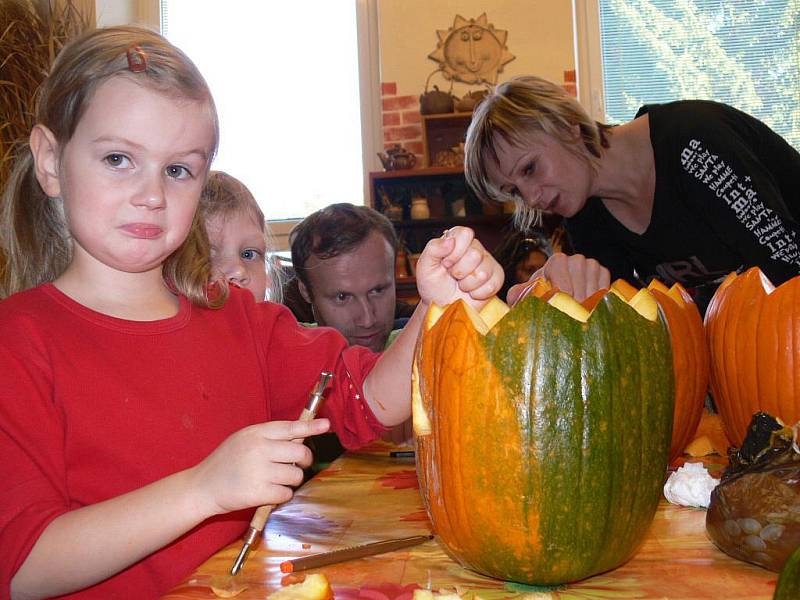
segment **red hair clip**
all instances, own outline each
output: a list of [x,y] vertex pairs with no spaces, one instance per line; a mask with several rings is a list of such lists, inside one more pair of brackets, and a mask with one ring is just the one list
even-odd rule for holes
[[145,54],[141,48],[137,46],[133,46],[126,51],[127,55],[128,67],[131,72],[137,73],[146,71],[147,67],[146,57]]

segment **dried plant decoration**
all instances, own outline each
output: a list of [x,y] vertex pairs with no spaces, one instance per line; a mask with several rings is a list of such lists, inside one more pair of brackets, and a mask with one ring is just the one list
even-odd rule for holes
[[25,145],[34,121],[35,100],[38,89],[46,76],[56,55],[68,40],[94,26],[93,3],[89,9],[72,0],[0,0],[0,189],[5,188],[15,156]]

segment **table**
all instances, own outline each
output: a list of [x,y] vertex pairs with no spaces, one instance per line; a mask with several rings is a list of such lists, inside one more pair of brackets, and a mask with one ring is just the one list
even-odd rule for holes
[[[705,533],[705,511],[674,506],[662,499],[649,533],[633,558],[619,569],[567,586],[541,588],[495,580],[467,570],[451,559],[436,539],[415,547],[308,571],[324,573],[332,586],[337,600],[364,598],[378,600],[410,599],[415,588],[460,592],[464,598],[492,600],[510,598],[597,599],[602,598],[771,599],[777,579],[776,573],[729,558],[710,542]],[[237,580],[248,587],[236,600],[263,598],[280,587],[283,577],[297,578],[281,574],[279,564],[287,559],[368,542],[430,533],[430,526],[418,489],[414,460],[389,458],[390,444],[379,441],[355,453],[348,453],[299,489],[291,501],[272,512],[261,545],[249,558]],[[171,600],[215,598],[209,586],[226,575],[241,545],[237,542],[219,551],[164,598]]]

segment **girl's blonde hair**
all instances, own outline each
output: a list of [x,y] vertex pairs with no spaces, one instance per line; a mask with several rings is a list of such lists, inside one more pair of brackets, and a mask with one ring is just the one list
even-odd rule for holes
[[[36,122],[51,130],[61,150],[69,142],[98,87],[110,78],[122,77],[177,99],[201,102],[206,105],[214,127],[215,137],[209,164],[216,151],[219,135],[218,119],[213,99],[206,82],[196,67],[186,55],[155,32],[134,26],[118,26],[87,32],[65,45],[57,57],[38,94],[35,114]],[[34,175],[34,162],[29,148],[23,148],[0,201],[0,254],[5,254],[5,265],[0,273],[0,298],[54,280],[64,272],[72,259],[72,242],[64,217],[61,200],[47,197]],[[224,303],[224,295],[215,294],[210,300],[207,289],[209,273],[207,237],[196,214],[188,238],[163,263],[163,277],[170,287],[199,305],[216,307]]]
[[[282,302],[284,277],[281,267],[268,255],[275,248],[274,239],[262,211],[250,190],[239,180],[223,171],[211,171],[201,195],[198,213],[205,227],[211,218],[220,217],[224,219],[240,213],[244,213],[251,217],[259,227],[263,235],[267,252],[265,258],[265,268],[270,281],[267,292],[267,299],[276,302]],[[215,277],[215,283],[223,289],[227,289],[227,282],[224,277]]]
[[[535,76],[525,76],[512,79],[497,86],[476,108],[466,135],[465,150],[465,175],[467,181],[481,200],[491,202],[515,202],[515,223],[518,229],[525,231],[540,223],[541,215],[539,210],[526,206],[519,197],[510,195],[502,191],[489,180],[486,165],[491,160],[497,165],[499,161],[495,144],[499,137],[514,146],[525,147],[533,133],[544,133],[558,140],[566,149],[580,157],[595,169],[602,149],[608,147],[607,133],[611,127],[593,120],[581,105],[560,86]],[[575,128],[577,124],[583,145],[575,144]]]

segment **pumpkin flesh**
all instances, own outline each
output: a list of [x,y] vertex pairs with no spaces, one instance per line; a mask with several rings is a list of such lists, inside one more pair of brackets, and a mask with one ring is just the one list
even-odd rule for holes
[[554,584],[578,580],[619,566],[631,556],[652,520],[661,492],[671,431],[673,386],[669,340],[663,320],[649,321],[610,293],[600,301],[585,324],[531,295],[520,302],[484,336],[474,327],[475,315],[461,302],[449,306],[435,324],[421,335],[415,360],[417,397],[414,411],[424,411],[431,432],[415,429],[420,486],[434,529],[451,552],[463,564],[493,577],[533,584]]

